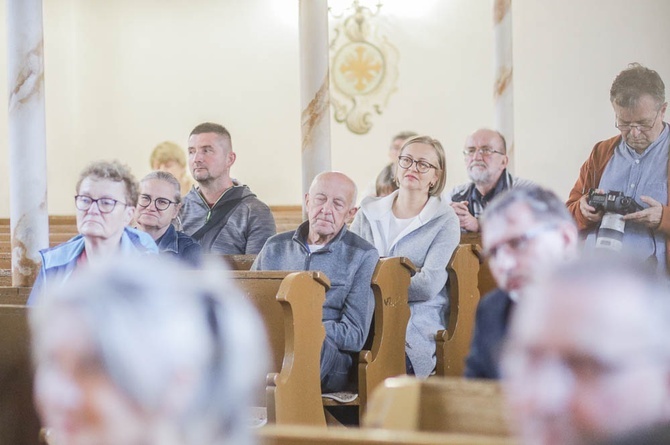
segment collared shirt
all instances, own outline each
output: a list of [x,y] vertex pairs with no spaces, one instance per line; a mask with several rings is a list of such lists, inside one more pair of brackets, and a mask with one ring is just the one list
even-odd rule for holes
[[[668,202],[667,175],[668,153],[670,138],[670,127],[664,122],[664,129],[656,140],[641,154],[629,147],[623,138],[620,144],[616,148],[613,155],[605,169],[598,187],[605,191],[618,191],[632,198],[645,209],[649,206],[640,200],[641,195],[649,196],[663,204]],[[665,270],[666,264],[666,238],[659,232],[655,232],[641,224],[627,222],[625,226],[623,241],[624,250],[645,259],[655,256],[658,262],[659,270]],[[597,229],[587,235],[586,246],[594,246],[597,235]]]

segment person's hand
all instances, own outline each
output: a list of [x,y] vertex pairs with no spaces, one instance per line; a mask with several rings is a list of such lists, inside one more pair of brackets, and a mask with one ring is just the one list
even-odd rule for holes
[[469,212],[467,200],[461,202],[452,202],[451,205],[459,219],[460,227],[468,231],[473,232],[479,232],[479,224],[477,219]]
[[588,221],[596,223],[601,221],[603,216],[603,211],[598,211],[592,206],[588,204],[588,193],[580,198],[579,203],[579,207],[582,214]]
[[624,221],[632,221],[643,225],[653,230],[657,229],[659,227],[661,220],[663,208],[663,204],[648,196],[640,196],[641,201],[650,206],[651,207],[623,216]]

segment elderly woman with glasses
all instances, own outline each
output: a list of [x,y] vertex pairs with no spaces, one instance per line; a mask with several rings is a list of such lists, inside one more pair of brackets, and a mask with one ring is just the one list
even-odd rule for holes
[[408,373],[423,377],[430,376],[436,365],[434,336],[438,330],[445,329],[448,312],[447,277],[446,267],[460,239],[459,221],[450,205],[439,198],[446,182],[445,157],[443,148],[439,141],[428,136],[416,136],[405,141],[400,151],[395,179],[399,186],[398,190],[383,198],[366,197],[350,229],[375,245],[381,256],[407,256],[419,270],[412,278],[408,295],[411,314],[406,333],[406,361]]
[[40,298],[42,293],[48,286],[66,281],[74,271],[83,265],[113,255],[137,255],[154,254],[158,252],[156,245],[149,235],[143,232],[127,227],[133,217],[138,195],[138,186],[136,180],[128,168],[117,161],[99,161],[91,164],[83,170],[77,183],[75,200],[77,229],[79,234],[68,241],[55,247],[40,251],[41,259],[41,267],[28,300],[29,305],[35,304]]
[[248,445],[252,443],[250,407],[264,382],[267,369],[267,351],[263,326],[257,314],[237,289],[216,270],[201,271],[197,277],[170,261],[156,256],[152,258],[118,258],[93,265],[75,276],[61,288],[50,290],[50,295],[30,313],[35,371],[34,398],[50,445],[220,445],[227,444]]
[[178,216],[181,205],[180,183],[171,173],[164,171],[155,171],[150,173],[141,180],[137,207],[135,211],[135,219],[138,228],[147,233],[154,239],[161,254],[173,256],[193,267],[198,267],[202,260],[202,249],[196,240],[184,233],[176,230],[172,223]]

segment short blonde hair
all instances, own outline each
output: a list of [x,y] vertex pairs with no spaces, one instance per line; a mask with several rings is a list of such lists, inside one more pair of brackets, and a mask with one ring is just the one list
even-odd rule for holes
[[153,150],[150,157],[150,165],[152,169],[157,169],[162,164],[173,161],[185,168],[186,166],[186,155],[184,150],[176,143],[168,141],[164,141],[156,146]]

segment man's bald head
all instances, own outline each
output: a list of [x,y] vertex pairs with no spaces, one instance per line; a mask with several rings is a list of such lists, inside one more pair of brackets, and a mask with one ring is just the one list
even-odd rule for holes
[[310,186],[309,192],[311,194],[313,189],[322,183],[326,183],[330,187],[341,187],[344,191],[350,195],[349,203],[351,207],[356,202],[357,196],[357,187],[353,180],[343,173],[335,171],[333,172],[323,172],[318,174],[313,180]]
[[351,218],[355,215],[356,209],[355,205],[357,193],[356,185],[348,176],[339,172],[323,172],[315,177],[305,198],[305,203],[309,221],[309,230],[308,241],[312,244],[325,244],[334,238]]

